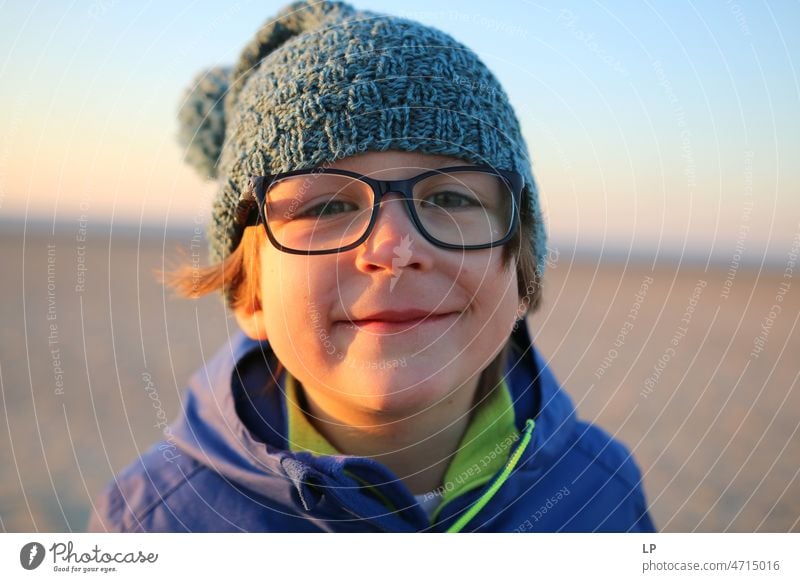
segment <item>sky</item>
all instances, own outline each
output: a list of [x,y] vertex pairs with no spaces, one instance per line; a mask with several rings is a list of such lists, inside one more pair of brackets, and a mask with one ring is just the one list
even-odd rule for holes
[[[453,2],[364,0],[353,2],[356,7],[408,17],[443,30],[475,51],[504,85],[521,122],[545,212],[551,247],[600,252],[692,257],[724,263],[741,254],[744,262],[784,262],[800,229],[800,5],[799,1],[633,2]],[[176,113],[184,90],[197,73],[211,66],[234,64],[243,46],[287,2],[129,2],[96,0],[67,2],[5,2],[0,13],[0,221],[63,229],[140,226],[175,232],[206,221],[216,187],[183,162],[184,150],[178,145]]]

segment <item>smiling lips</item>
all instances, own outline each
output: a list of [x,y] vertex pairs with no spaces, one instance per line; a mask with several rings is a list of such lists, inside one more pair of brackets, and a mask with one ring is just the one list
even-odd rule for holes
[[363,318],[348,320],[352,324],[366,331],[375,332],[395,332],[441,322],[457,315],[458,312],[433,313],[428,311],[416,309],[410,309],[401,311],[389,310],[375,313]]

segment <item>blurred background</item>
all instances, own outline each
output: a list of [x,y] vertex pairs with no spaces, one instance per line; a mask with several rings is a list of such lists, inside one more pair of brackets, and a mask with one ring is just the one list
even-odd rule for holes
[[[442,29],[475,50],[500,79],[517,110],[530,149],[551,236],[543,308],[528,321],[536,343],[575,402],[580,416],[604,427],[632,450],[642,470],[651,513],[659,530],[679,532],[800,532],[800,392],[798,388],[800,341],[800,79],[800,4],[793,2],[570,2],[446,3],[355,0],[355,6],[409,17]],[[169,419],[179,414],[182,388],[189,377],[236,329],[218,296],[196,301],[176,300],[155,281],[153,270],[176,264],[179,248],[205,256],[204,226],[215,187],[182,162],[185,152],[178,144],[176,114],[185,86],[205,67],[234,64],[242,46],[285,2],[5,2],[0,21],[0,287],[2,318],[0,333],[0,531],[83,531],[94,495],[120,470],[162,436],[152,393]]]

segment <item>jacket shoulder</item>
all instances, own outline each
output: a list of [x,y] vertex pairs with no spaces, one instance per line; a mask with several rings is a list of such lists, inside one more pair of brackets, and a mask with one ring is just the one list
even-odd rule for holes
[[639,487],[641,483],[641,474],[632,454],[627,447],[599,426],[583,421],[577,421],[575,431],[575,447],[580,453],[589,458],[598,470],[604,473],[607,478],[617,480],[620,485],[628,489]]
[[[629,531],[656,531],[648,511],[641,472],[632,454],[624,444],[596,425],[583,421],[577,421],[575,432],[575,452],[584,457],[585,469],[577,477],[592,489],[604,496],[609,496],[608,502],[617,501],[612,513],[623,512],[628,515],[621,523],[625,523]],[[605,517],[612,522],[620,520],[610,514]]]
[[172,445],[164,441],[155,445],[134,462],[121,471],[103,490],[95,499],[87,528],[91,532],[130,532],[151,531],[149,524],[152,513],[169,498],[200,473],[206,470],[205,466],[187,455],[178,453]]

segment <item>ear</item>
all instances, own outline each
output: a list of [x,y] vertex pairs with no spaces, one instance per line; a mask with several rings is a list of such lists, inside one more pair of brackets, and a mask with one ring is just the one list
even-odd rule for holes
[[259,307],[255,307],[250,305],[237,307],[234,311],[234,315],[239,326],[251,339],[262,341],[268,339],[263,310]]

